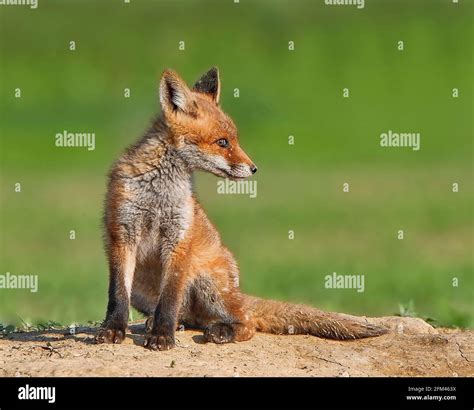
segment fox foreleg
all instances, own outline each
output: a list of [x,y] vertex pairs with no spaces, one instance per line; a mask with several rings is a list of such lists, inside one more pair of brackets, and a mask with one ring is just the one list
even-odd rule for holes
[[110,273],[109,284],[109,296],[106,317],[103,327],[99,332],[96,339],[97,343],[121,343],[125,337],[125,333],[128,321],[131,291],[136,260],[136,249],[135,247],[116,244],[110,247],[109,254],[109,269]]
[[144,347],[154,350],[169,350],[175,346],[175,333],[178,323],[178,317],[183,301],[186,286],[189,280],[188,269],[189,244],[183,241],[177,245],[169,255],[162,253],[164,260],[162,273],[161,288],[151,328],[147,330]]

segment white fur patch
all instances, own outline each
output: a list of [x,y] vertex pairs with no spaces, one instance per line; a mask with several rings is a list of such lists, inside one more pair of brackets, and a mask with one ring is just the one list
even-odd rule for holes
[[194,210],[193,206],[193,202],[190,198],[182,209],[181,220],[181,225],[178,237],[180,241],[184,239],[188,230],[192,223]]
[[232,173],[234,176],[241,177],[248,177],[252,175],[252,173],[249,165],[245,164],[246,163],[242,163],[235,167],[234,168]]
[[227,160],[221,156],[217,155],[211,155],[211,160],[216,167],[224,170],[228,172],[232,171],[231,170],[231,168]]
[[129,298],[130,298],[132,286],[135,267],[136,262],[135,255],[132,254],[132,252],[127,252],[127,255],[125,260],[124,269],[123,276],[124,274],[124,283],[127,294]]
[[184,94],[181,90],[175,89],[173,94],[172,96],[172,100],[173,104],[183,111],[185,110],[186,106],[186,97]]

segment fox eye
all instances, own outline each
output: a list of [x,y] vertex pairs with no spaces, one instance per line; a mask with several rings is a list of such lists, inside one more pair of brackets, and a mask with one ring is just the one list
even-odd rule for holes
[[227,148],[229,145],[229,141],[225,138],[221,138],[216,141],[219,146],[223,148]]

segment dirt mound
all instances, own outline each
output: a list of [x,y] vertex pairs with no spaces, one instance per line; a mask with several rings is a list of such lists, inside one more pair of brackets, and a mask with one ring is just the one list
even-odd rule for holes
[[144,339],[144,325],[140,323],[131,324],[126,339],[122,345],[98,345],[94,343],[95,328],[77,328],[73,336],[64,330],[52,330],[44,332],[12,333],[0,339],[0,376],[343,376],[474,376],[474,330],[463,331],[446,329],[435,329],[419,319],[390,317],[366,320],[390,327],[393,331],[380,337],[351,341],[333,341],[310,336],[282,336],[258,334],[248,342],[219,345],[203,343],[202,333],[194,331],[177,331],[177,348],[163,352],[146,350],[142,346]]

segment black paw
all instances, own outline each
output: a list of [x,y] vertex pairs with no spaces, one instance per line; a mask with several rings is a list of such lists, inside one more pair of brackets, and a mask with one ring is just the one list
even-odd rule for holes
[[150,333],[153,327],[154,316],[150,316],[146,319],[145,324],[145,329],[147,334]]
[[212,342],[218,344],[228,343],[234,341],[235,335],[234,329],[232,325],[224,323],[215,323],[206,328],[204,334],[204,338],[205,342]]
[[124,340],[125,336],[125,328],[119,329],[105,328],[101,328],[98,332],[95,339],[96,343],[108,343],[119,344]]
[[145,340],[144,347],[153,350],[161,350],[159,351],[169,350],[175,347],[175,342],[174,335],[155,335],[150,333],[146,335]]

